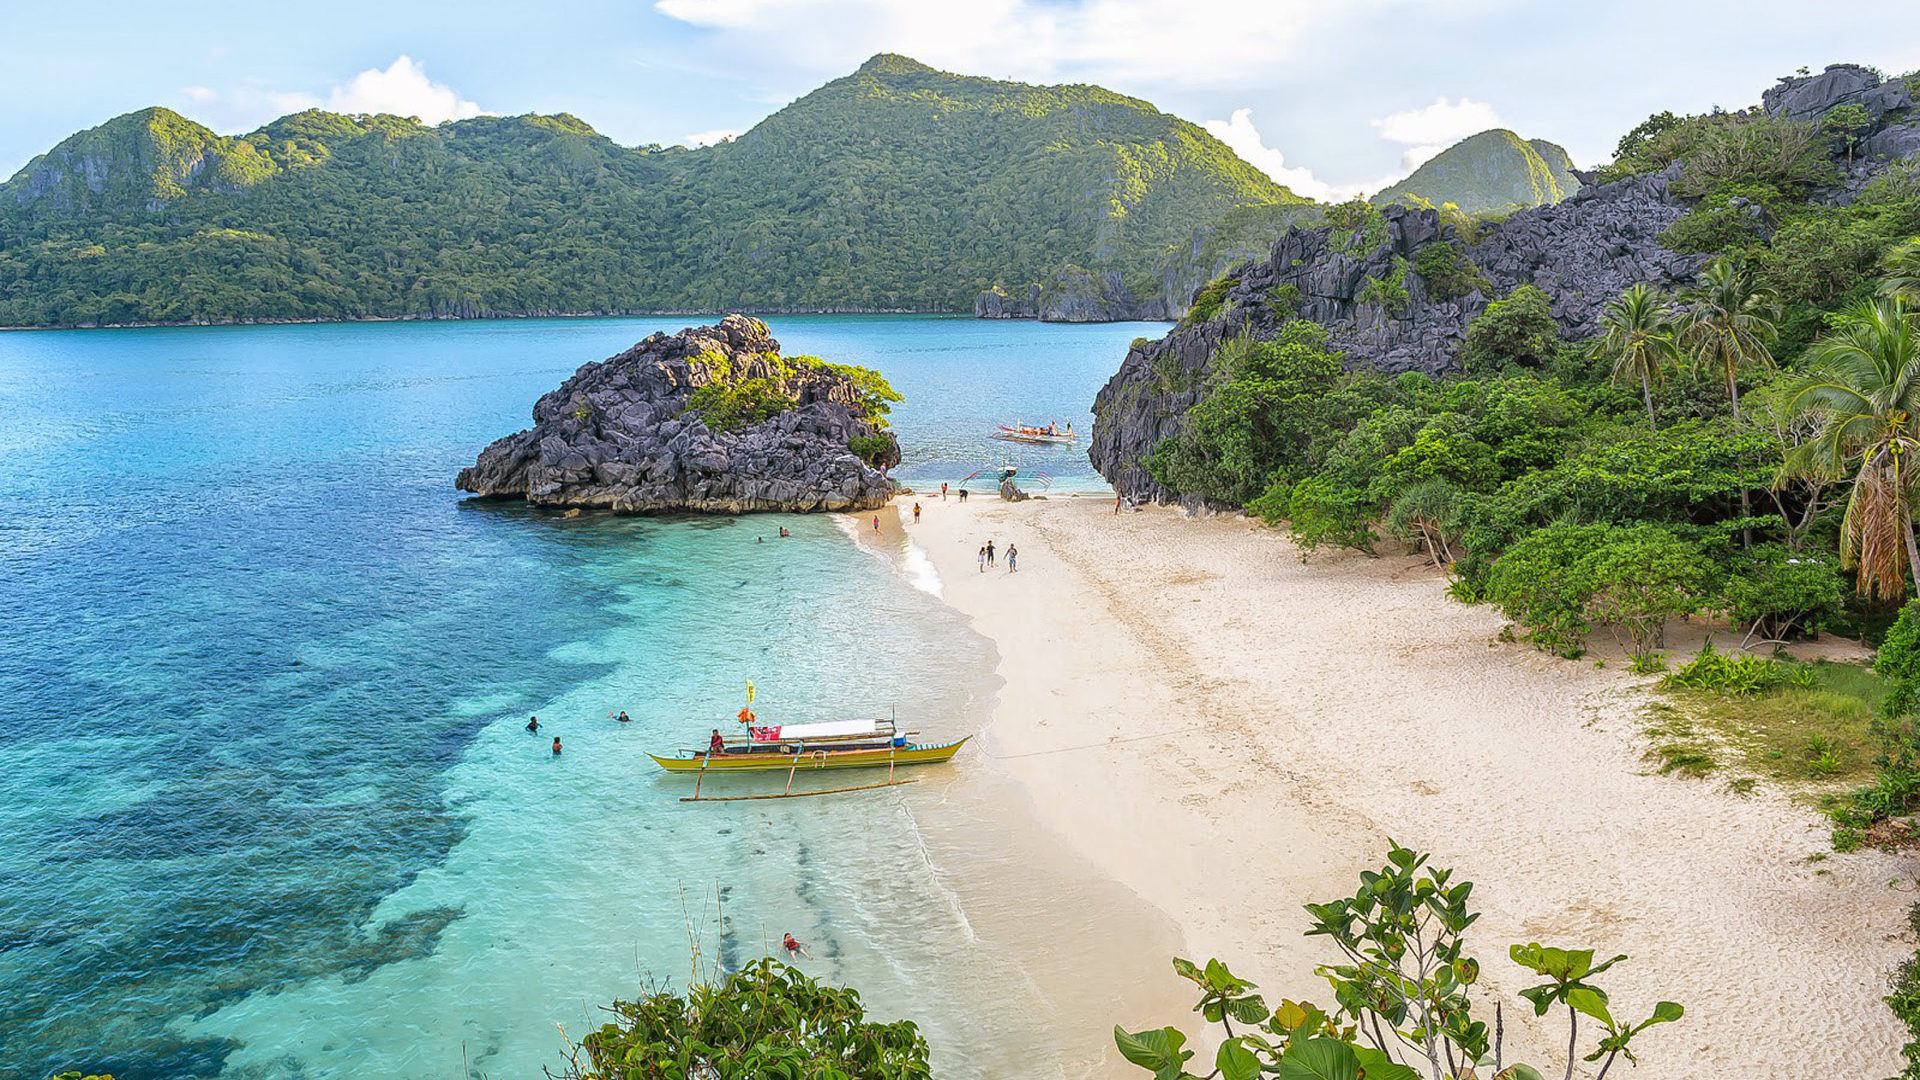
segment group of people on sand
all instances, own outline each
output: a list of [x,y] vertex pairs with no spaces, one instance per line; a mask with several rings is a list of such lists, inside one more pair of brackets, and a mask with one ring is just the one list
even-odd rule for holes
[[[526,732],[539,735],[541,723],[537,715],[532,715],[525,726]],[[552,739],[551,752],[554,756],[559,756],[563,751],[562,739],[557,735]],[[623,709],[615,713],[608,713],[609,717],[615,719],[620,723],[631,723],[631,718]]]
[[[996,545],[990,538],[985,545],[979,549],[977,556],[981,574],[996,566]],[[1009,573],[1017,572],[1017,563],[1018,553],[1016,544],[1009,542],[1004,549],[1004,562]]]

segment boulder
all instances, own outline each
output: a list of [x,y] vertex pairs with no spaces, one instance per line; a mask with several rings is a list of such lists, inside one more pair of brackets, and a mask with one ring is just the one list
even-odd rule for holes
[[[874,509],[886,504],[894,489],[884,470],[900,462],[898,443],[867,414],[854,381],[825,367],[783,359],[764,322],[730,314],[717,324],[652,336],[617,356],[586,365],[533,406],[534,427],[494,441],[455,480],[457,488],[488,498],[519,499],[538,505],[605,508],[620,513],[804,511],[827,509]],[[769,379],[793,402],[789,408],[755,424],[716,432],[687,400],[700,387],[749,379]],[[888,445],[870,463],[851,452],[851,440],[880,435]]]
[[1783,77],[1762,95],[1762,108],[1768,116],[1792,121],[1817,122],[1831,109],[1844,104],[1861,104],[1876,123],[1889,111],[1911,106],[1911,97],[1903,82],[1885,82],[1871,69],[1856,64],[1834,64],[1817,75]]

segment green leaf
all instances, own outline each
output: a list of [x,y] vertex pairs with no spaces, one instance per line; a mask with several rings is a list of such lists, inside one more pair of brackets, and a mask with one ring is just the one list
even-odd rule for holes
[[1261,997],[1256,994],[1235,999],[1228,1003],[1228,1012],[1235,1020],[1248,1024],[1258,1024],[1265,1021],[1269,1014]]
[[1521,1063],[1515,1063],[1494,1076],[1491,1080],[1544,1080],[1542,1074],[1531,1066]]
[[1259,1060],[1238,1038],[1231,1038],[1222,1043],[1216,1056],[1216,1066],[1224,1080],[1260,1080],[1262,1070]]
[[1335,1038],[1315,1038],[1294,1043],[1280,1061],[1278,1072],[1279,1080],[1360,1080],[1360,1066],[1354,1047]]
[[1192,1052],[1183,1050],[1185,1035],[1176,1028],[1167,1027],[1130,1033],[1116,1025],[1114,1032],[1115,1042],[1122,1055],[1131,1063],[1159,1074],[1171,1069],[1176,1076],[1186,1060],[1192,1057]]
[[1395,1061],[1382,1051],[1369,1047],[1355,1046],[1354,1051],[1357,1060],[1364,1073],[1365,1080],[1423,1080],[1417,1071]]
[[1657,1023],[1671,1022],[1682,1018],[1685,1009],[1679,1004],[1668,1001],[1661,1001],[1655,1006],[1652,1018],[1642,1027]]
[[1568,991],[1566,999],[1568,1005],[1575,1010],[1599,1020],[1603,1024],[1610,1028],[1615,1026],[1607,1005],[1605,994],[1591,987],[1577,986]]

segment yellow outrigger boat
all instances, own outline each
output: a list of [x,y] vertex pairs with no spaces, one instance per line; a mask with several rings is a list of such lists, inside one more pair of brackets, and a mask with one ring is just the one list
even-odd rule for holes
[[[894,768],[948,762],[972,736],[941,744],[921,744],[909,741],[889,720],[872,720],[749,728],[748,738],[722,738],[718,745],[703,751],[688,750],[675,757],[648,754],[662,768],[670,773],[696,775],[695,793],[681,801],[732,801],[699,794],[705,776],[713,773],[788,772],[787,789],[778,795],[735,796],[731,799],[759,799],[824,794],[909,783],[914,779],[893,780]],[[800,770],[812,770],[887,767],[889,778],[881,783],[798,793],[791,791],[794,777]]]

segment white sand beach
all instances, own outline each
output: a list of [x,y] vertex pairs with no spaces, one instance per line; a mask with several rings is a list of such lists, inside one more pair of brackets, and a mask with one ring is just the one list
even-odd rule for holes
[[[1119,514],[1101,498],[943,501],[934,493],[906,534],[938,571],[943,597],[996,644],[1004,686],[969,769],[992,770],[1025,794],[1044,829],[1172,920],[1190,957],[1221,957],[1269,995],[1329,1001],[1313,965],[1334,959],[1326,943],[1305,937],[1304,904],[1348,893],[1359,871],[1382,861],[1389,836],[1472,879],[1482,916],[1472,940],[1485,969],[1483,1000],[1506,998],[1510,1053],[1544,1066],[1564,1060],[1564,1021],[1534,1023],[1512,992],[1528,982],[1505,955],[1509,943],[1535,941],[1632,957],[1604,977],[1618,1013],[1644,1015],[1661,998],[1684,1003],[1687,1018],[1644,1035],[1640,1080],[1885,1076],[1897,1071],[1902,1034],[1880,1001],[1886,974],[1913,946],[1904,919],[1915,889],[1910,859],[1871,852],[1830,856],[1824,825],[1812,809],[1764,783],[1749,797],[1728,792],[1723,781],[1653,775],[1635,714],[1645,695],[1619,666],[1566,661],[1498,641],[1499,613],[1447,600],[1444,580],[1415,558],[1325,554],[1304,565],[1282,533],[1233,516],[1197,520],[1163,507]],[[1085,1039],[1107,1040],[1111,1024],[1197,1027],[1198,1016],[1166,1005],[1179,986],[1162,955],[1140,955],[1114,1015],[1086,1018]],[[978,572],[975,552],[989,539],[1019,548],[1019,571]],[[1107,1074],[1141,1075],[1109,1054]]]

